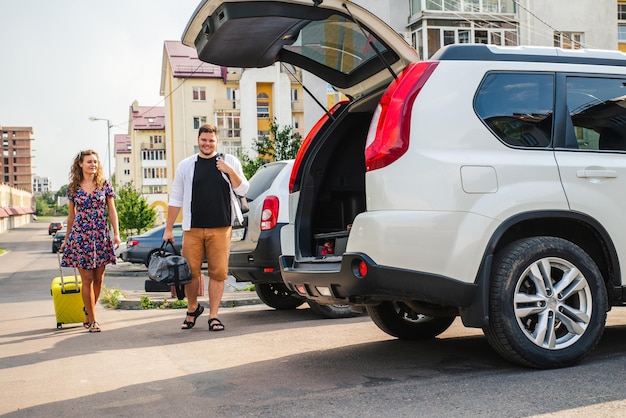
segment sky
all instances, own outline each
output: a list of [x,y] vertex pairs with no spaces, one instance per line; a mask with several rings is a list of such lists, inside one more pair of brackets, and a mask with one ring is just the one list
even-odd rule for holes
[[[164,40],[180,40],[189,19],[202,0],[0,0],[0,126],[31,126],[33,130],[33,175],[50,178],[55,191],[68,182],[68,173],[74,157],[80,150],[93,149],[99,153],[105,174],[108,178],[107,139],[107,121],[89,121],[90,116],[110,120],[113,126],[111,130],[111,156],[113,152],[113,139],[115,134],[127,134],[129,109],[134,99],[142,106],[163,106],[164,98],[159,95]],[[114,171],[114,159],[110,164]]]

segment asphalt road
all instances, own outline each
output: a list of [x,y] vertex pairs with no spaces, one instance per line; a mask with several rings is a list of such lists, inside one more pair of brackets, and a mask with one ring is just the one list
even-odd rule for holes
[[580,365],[566,369],[541,371],[521,368],[503,361],[490,347],[480,330],[463,328],[458,321],[435,341],[424,343],[403,342],[385,335],[366,316],[337,320],[320,320],[306,308],[291,311],[275,311],[263,305],[222,309],[220,315],[226,326],[225,332],[208,333],[204,314],[193,331],[180,331],[181,310],[113,310],[97,307],[103,333],[89,334],[80,326],[57,330],[49,291],[50,279],[55,276],[56,255],[51,254],[45,225],[36,224],[0,235],[0,247],[11,250],[0,258],[0,415],[12,417],[88,417],[93,416],[142,417],[147,416],[216,417],[512,417],[540,416],[577,417],[623,417],[626,413],[626,311],[620,307],[609,314],[609,325],[598,348]]

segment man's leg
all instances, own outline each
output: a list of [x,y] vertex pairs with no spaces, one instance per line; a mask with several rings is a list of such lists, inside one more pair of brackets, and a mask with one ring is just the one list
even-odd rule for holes
[[218,312],[224,292],[224,283],[227,278],[228,272],[228,260],[230,249],[231,227],[225,227],[223,228],[211,228],[210,238],[207,247],[207,258],[209,281],[208,289],[209,297],[209,326],[211,330],[223,330],[224,326],[220,322],[210,321],[218,318]]
[[201,314],[198,310],[198,289],[200,281],[201,267],[204,256],[204,234],[202,229],[198,228],[194,228],[185,232],[183,236],[182,255],[185,257],[189,264],[191,276],[191,282],[185,285],[185,293],[188,303],[187,313],[197,313],[196,317],[192,315],[187,315],[185,321],[182,326],[182,329],[188,329],[194,326],[188,323],[195,324],[196,318]]

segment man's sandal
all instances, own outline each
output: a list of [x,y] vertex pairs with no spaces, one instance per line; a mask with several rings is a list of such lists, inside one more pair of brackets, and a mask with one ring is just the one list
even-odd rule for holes
[[209,318],[208,323],[209,331],[223,331],[225,328],[221,321],[217,318]]
[[89,331],[90,333],[94,333],[101,332],[101,328],[99,326],[98,322],[91,322],[89,326]]
[[194,312],[190,313],[191,312],[187,312],[186,315],[189,316],[193,317],[195,319],[192,321],[187,321],[185,317],[185,319],[182,325],[181,329],[190,329],[194,327],[196,322],[196,319],[202,314],[204,310],[203,306],[199,304],[197,308]]

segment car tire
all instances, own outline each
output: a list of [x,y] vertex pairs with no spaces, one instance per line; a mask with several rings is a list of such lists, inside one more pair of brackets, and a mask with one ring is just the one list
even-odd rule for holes
[[272,283],[265,283],[263,284],[255,284],[255,290],[261,301],[268,306],[278,310],[291,310],[295,309],[304,303],[304,299],[293,295],[293,292],[289,291],[284,284]]
[[307,301],[308,304],[312,311],[323,318],[330,319],[334,319],[354,317],[358,314],[353,312],[349,305],[340,305],[332,304],[334,305],[319,304],[315,302],[311,301]]
[[434,338],[448,329],[456,318],[453,316],[434,317],[425,315],[415,311],[406,304],[402,302],[384,302],[376,305],[366,307],[368,313],[373,322],[383,331],[390,335],[403,340],[421,341],[425,340],[429,340]]
[[600,340],[605,327],[608,306],[606,289],[600,271],[591,257],[578,246],[564,239],[553,237],[535,237],[516,241],[505,248],[496,255],[490,289],[490,322],[484,332],[491,346],[506,359],[525,366],[537,368],[554,368],[570,366],[580,361],[590,353]]

